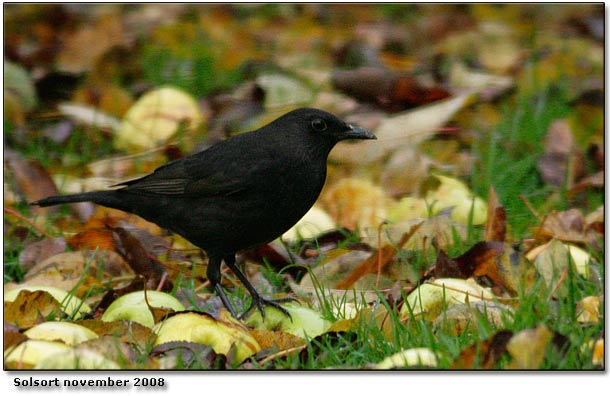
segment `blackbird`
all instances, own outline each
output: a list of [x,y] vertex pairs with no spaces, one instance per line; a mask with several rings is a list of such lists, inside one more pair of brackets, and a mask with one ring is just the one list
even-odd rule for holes
[[278,303],[286,300],[267,300],[260,295],[235,263],[236,252],[265,244],[277,238],[294,225],[312,206],[318,197],[326,179],[326,164],[329,153],[338,141],[349,139],[376,139],[375,135],[368,130],[347,124],[332,114],[314,108],[302,108],[290,112],[259,129],[231,137],[203,151],[166,164],[146,176],[114,185],[118,189],[48,197],[31,204],[45,206],[86,201],[132,213],[180,235],[207,252],[209,260],[207,278],[227,309],[236,318],[236,312],[221,285],[221,264],[223,260],[245,286],[252,298],[251,304],[243,316],[256,307],[264,318],[264,305],[273,306],[290,316]]

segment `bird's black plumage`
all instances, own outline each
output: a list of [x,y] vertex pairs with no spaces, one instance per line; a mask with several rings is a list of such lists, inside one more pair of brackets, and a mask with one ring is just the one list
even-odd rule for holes
[[258,130],[234,136],[203,151],[162,166],[149,175],[119,184],[120,189],[50,197],[31,203],[42,206],[86,201],[136,214],[182,236],[207,252],[209,259],[207,274],[209,280],[227,308],[235,317],[235,312],[220,284],[221,278],[220,268],[222,260],[237,276],[252,296],[252,304],[246,313],[256,306],[264,314],[264,305],[273,305],[283,310],[276,302],[263,299],[235,264],[235,252],[264,244],[280,236],[297,222],[311,207],[318,197],[326,179],[326,163],[329,152],[337,142],[347,139],[375,139],[375,135],[364,129],[349,125],[329,113],[317,109],[301,108],[290,112]]

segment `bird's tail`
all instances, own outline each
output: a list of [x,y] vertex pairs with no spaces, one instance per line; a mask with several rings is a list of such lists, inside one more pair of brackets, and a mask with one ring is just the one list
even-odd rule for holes
[[68,203],[85,202],[90,201],[96,203],[102,204],[109,199],[114,195],[114,191],[94,191],[92,192],[88,192],[76,194],[55,196],[48,197],[34,202],[31,202],[30,205],[37,205],[43,207],[51,206]]

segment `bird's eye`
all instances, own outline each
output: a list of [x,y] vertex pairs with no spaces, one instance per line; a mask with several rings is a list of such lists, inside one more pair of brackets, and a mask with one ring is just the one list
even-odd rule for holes
[[327,129],[327,125],[325,121],[321,119],[314,119],[311,124],[314,129],[318,131],[323,131]]

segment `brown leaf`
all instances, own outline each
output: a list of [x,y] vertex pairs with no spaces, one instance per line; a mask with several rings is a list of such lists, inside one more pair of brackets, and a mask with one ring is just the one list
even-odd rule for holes
[[[11,159],[6,162],[12,173],[14,181],[20,191],[23,195],[27,202],[31,202],[53,195],[58,195],[59,193],[55,185],[48,172],[41,166],[39,162],[32,160]],[[31,209],[33,214],[42,214],[57,211],[56,207],[43,208],[38,206],[32,206]]]
[[357,266],[347,277],[336,283],[335,288],[340,289],[348,289],[359,279],[366,274],[375,273],[380,274],[382,268],[386,266],[394,257],[396,254],[407,242],[424,222],[421,222],[411,227],[411,229],[403,235],[397,245],[388,244],[384,246],[374,254]]
[[478,242],[470,249],[465,253],[456,259],[457,263],[463,274],[467,275],[466,278],[473,276],[478,277],[483,276],[487,276],[497,285],[503,284],[499,274],[498,259],[504,252],[503,244],[499,242]]
[[545,141],[545,151],[538,161],[538,168],[544,182],[556,186],[561,186],[567,182],[568,187],[572,186],[574,181],[584,172],[583,161],[583,155],[576,147],[571,129],[565,120],[556,120],[549,128]]
[[334,87],[338,90],[359,99],[371,101],[372,100],[381,103],[386,103],[390,100],[388,94],[392,91],[392,87],[395,83],[396,77],[393,73],[383,68],[375,67],[362,67],[362,68],[351,70],[337,70],[333,72],[332,81]]
[[450,93],[440,86],[425,86],[414,76],[404,73],[396,73],[380,67],[362,67],[357,69],[347,70],[337,70],[333,72],[332,82],[336,89],[358,99],[366,101],[373,101],[382,106],[393,111],[397,111],[422,105],[450,97]]
[[71,248],[75,250],[93,250],[97,249],[101,250],[114,251],[116,250],[115,244],[113,239],[113,235],[111,230],[107,228],[88,228],[81,232],[80,232],[73,236],[68,238],[67,241]]
[[105,13],[94,20],[82,25],[80,29],[64,37],[62,41],[61,51],[58,55],[56,62],[61,70],[73,73],[81,73],[90,70],[96,60],[105,52],[113,46],[123,44],[126,42],[122,19],[117,15],[110,13]]
[[585,190],[590,187],[593,188],[604,188],[605,184],[605,174],[603,170],[592,175],[588,176],[581,180],[568,191],[568,194],[570,197],[576,194]]
[[40,290],[32,292],[26,290],[22,290],[13,302],[4,302],[4,321],[12,323],[23,329],[29,328],[37,324],[44,322],[47,317],[52,314],[61,312],[60,303],[48,293]]
[[489,338],[485,340],[475,343],[463,350],[458,358],[452,365],[452,369],[472,370],[473,369],[485,369],[487,370],[494,369],[500,359],[507,351],[507,345],[513,335],[512,331],[507,330],[503,330],[496,333]]
[[116,244],[116,250],[129,264],[133,271],[137,274],[142,276],[146,279],[156,283],[159,283],[166,272],[160,261],[146,250],[138,238],[132,233],[121,227],[117,227],[112,229],[114,240]]
[[457,262],[449,257],[444,250],[439,247],[435,238],[432,242],[433,247],[438,251],[436,261],[434,266],[428,271],[423,275],[422,281],[423,281],[431,277],[438,278],[467,278],[470,276],[465,276],[462,271],[459,267]]
[[421,84],[418,80],[411,76],[403,75],[397,79],[394,84],[390,96],[390,103],[393,108],[405,108],[419,106],[450,97],[450,92],[439,86],[428,87]]
[[587,223],[584,230],[592,230],[602,235],[605,231],[604,225],[605,221],[605,215],[604,206],[602,205],[592,212],[586,215],[585,219]]
[[306,345],[306,340],[301,337],[288,333],[279,331],[263,330],[255,330],[250,330],[250,335],[256,340],[262,349],[272,348],[274,352],[289,350]]
[[111,336],[119,341],[139,345],[140,347],[144,347],[152,342],[155,337],[151,329],[134,322],[120,321],[106,322],[99,320],[88,319],[74,321],[74,323],[85,327],[93,331],[101,337],[107,336]]
[[493,186],[490,186],[488,196],[487,219],[485,234],[485,241],[493,241],[504,242],[506,237],[506,212],[504,208],[501,204]]
[[227,368],[227,360],[226,355],[218,354],[213,350],[211,346],[194,342],[180,341],[171,341],[153,347],[149,356],[159,360],[159,369],[184,369],[194,366],[198,368],[223,369]]
[[128,342],[119,340],[113,335],[103,335],[103,336],[80,343],[78,348],[92,350],[111,360],[132,366],[136,363],[135,359],[136,351],[134,347]]
[[4,329],[4,349],[5,351],[14,346],[15,346],[28,339],[29,338],[19,331],[19,327],[11,323],[6,321],[6,316],[5,314]]
[[585,243],[587,244],[596,245],[597,240],[600,236],[596,229],[588,227],[588,222],[579,209],[570,209],[560,212],[553,211],[545,217],[540,227],[532,229],[533,235],[538,239],[543,241],[554,238],[567,242]]
[[[24,284],[35,285],[45,285],[58,287],[64,290],[71,290],[78,285],[76,296],[84,296],[92,286],[100,287],[100,281],[111,283],[116,276],[133,275],[123,259],[115,253],[107,251],[99,252],[84,250],[75,252],[67,252],[54,255],[36,264],[25,276]],[[85,272],[85,268],[89,268],[89,272]]]
[[64,252],[66,249],[66,240],[63,238],[53,238],[49,239],[46,239],[28,244],[19,255],[19,264],[26,273],[37,263],[41,262],[54,255]]
[[437,260],[434,266],[429,269],[423,276],[421,280],[422,281],[432,278],[442,278],[449,277],[467,279],[473,277],[486,277],[493,282],[494,286],[512,293],[516,293],[516,283],[510,262],[506,261],[505,248],[504,243],[498,242],[489,242],[483,241],[477,243],[462,255],[456,258],[451,258],[441,249],[437,247],[438,253]]
[[160,307],[155,307],[148,305],[148,308],[151,312],[153,316],[154,323],[156,324],[162,321],[175,311],[172,309]]

